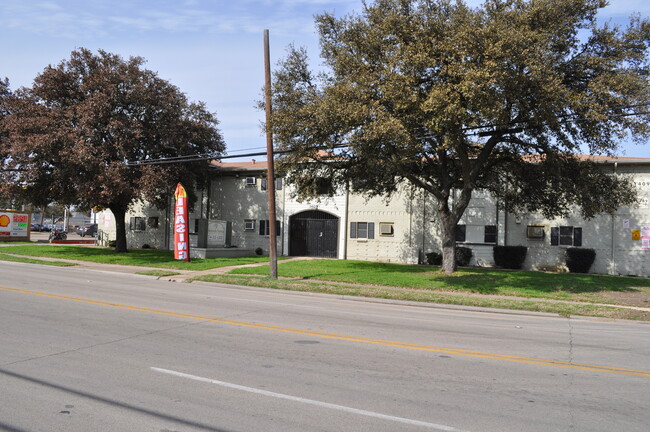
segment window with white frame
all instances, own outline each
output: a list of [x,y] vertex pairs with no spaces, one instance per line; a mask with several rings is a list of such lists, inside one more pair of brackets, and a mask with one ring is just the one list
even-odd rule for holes
[[[270,233],[269,220],[260,220],[259,223],[259,235],[266,235],[266,236],[270,235]],[[276,220],[275,223],[276,232],[276,236],[280,236],[281,234],[281,226],[280,221]]]
[[355,238],[360,240],[371,239],[375,239],[375,232],[374,234],[375,226],[375,222],[350,222],[350,238]]
[[[268,183],[267,178],[261,178],[260,187],[261,191],[266,191],[268,188]],[[276,190],[282,190],[283,184],[282,178],[276,178],[275,181],[275,186]]]
[[497,226],[495,225],[486,225],[484,228],[484,243],[496,243],[497,241]]
[[148,217],[147,221],[147,225],[151,228],[153,228],[155,229],[159,227],[159,217]]
[[551,245],[560,246],[575,246],[577,247],[582,246],[582,227],[566,226],[560,226],[558,227],[551,227]]
[[146,227],[146,219],[143,217],[130,217],[129,229],[133,231],[145,231]]
[[315,191],[317,195],[324,195],[333,196],[333,189],[332,178],[319,177],[315,179]]
[[255,231],[256,221],[251,219],[247,219],[245,220],[244,221],[244,230],[247,231]]
[[249,176],[245,177],[245,182],[246,186],[255,186],[256,184],[256,177],[252,176]]

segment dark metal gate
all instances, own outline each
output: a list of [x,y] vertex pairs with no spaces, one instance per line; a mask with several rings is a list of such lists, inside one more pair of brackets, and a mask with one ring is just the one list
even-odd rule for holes
[[308,256],[332,258],[337,258],[338,234],[339,217],[317,210],[312,210],[299,213],[290,217],[289,226],[289,255],[294,256]]

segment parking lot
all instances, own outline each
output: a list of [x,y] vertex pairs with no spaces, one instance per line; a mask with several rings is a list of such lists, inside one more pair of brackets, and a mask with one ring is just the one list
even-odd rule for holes
[[[30,241],[37,242],[48,242],[49,240],[50,232],[46,232],[30,231]],[[83,238],[75,232],[68,232],[68,240],[80,240]],[[84,239],[91,239],[94,237],[87,237]]]

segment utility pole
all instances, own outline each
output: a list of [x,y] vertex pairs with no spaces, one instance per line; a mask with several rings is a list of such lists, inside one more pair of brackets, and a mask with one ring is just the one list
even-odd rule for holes
[[275,279],[278,279],[277,264],[277,244],[275,200],[275,185],[274,164],[273,143],[271,119],[272,109],[271,99],[272,95],[271,84],[270,52],[269,45],[269,29],[264,29],[264,52],[265,74],[265,101],[266,123],[267,164],[267,188],[269,221],[268,219],[269,242],[270,276]]

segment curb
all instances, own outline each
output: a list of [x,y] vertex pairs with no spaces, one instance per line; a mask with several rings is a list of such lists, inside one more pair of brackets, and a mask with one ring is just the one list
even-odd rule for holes
[[[534,316],[539,317],[570,319],[588,319],[600,321],[618,321],[627,322],[630,320],[597,317],[577,316],[565,317],[556,313],[530,311],[505,309],[437,303],[430,303],[401,300],[388,299],[321,293],[317,293],[275,289],[271,288],[226,284],[214,282],[195,281],[186,283],[198,284],[224,288],[264,292],[268,293],[281,291],[286,294],[300,296],[317,297],[367,303],[388,304],[435,309],[501,314],[502,315]],[[650,324],[650,321],[636,321],[634,322],[646,323]]]

